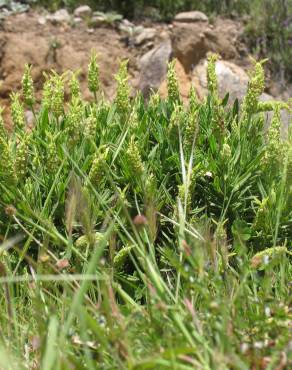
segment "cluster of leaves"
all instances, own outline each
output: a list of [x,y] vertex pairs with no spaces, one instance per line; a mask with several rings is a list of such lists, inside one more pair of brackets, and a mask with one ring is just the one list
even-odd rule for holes
[[[215,70],[216,56],[210,56],[208,68],[209,95],[203,102],[199,102],[192,88],[187,107],[182,103],[173,62],[168,67],[168,97],[165,101],[153,93],[146,104],[139,94],[132,100],[128,83],[127,63],[123,62],[117,75],[117,95],[111,104],[102,96],[96,55],[92,54],[88,72],[88,86],[94,97],[94,102],[83,101],[76,73],[57,74],[53,72],[46,78],[40,108],[36,108],[30,67],[26,66],[22,84],[22,95],[13,93],[11,108],[15,130],[11,135],[7,133],[2,119],[0,126],[0,233],[3,238],[0,255],[0,280],[4,289],[0,305],[2,334],[0,341],[0,365],[12,368],[71,369],[95,369],[97,361],[100,369],[197,369],[229,368],[244,369],[261,365],[264,357],[271,368],[280,362],[288,363],[289,339],[289,280],[291,273],[288,248],[291,242],[291,136],[285,142],[280,139],[280,111],[290,107],[282,102],[259,103],[258,99],[264,88],[264,75],[262,63],[255,63],[243,104],[228,102],[228,95],[220,100]],[[26,128],[24,110],[26,106],[34,112],[35,122],[33,129]],[[274,113],[269,131],[264,131],[264,113],[271,109]],[[70,89],[70,101],[64,103],[65,85]]]

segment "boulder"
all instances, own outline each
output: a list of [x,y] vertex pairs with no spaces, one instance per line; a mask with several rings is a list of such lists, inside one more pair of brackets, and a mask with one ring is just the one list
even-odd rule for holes
[[92,16],[92,9],[87,5],[77,7],[74,11],[74,16],[78,18],[88,18]]
[[201,23],[190,24],[186,24],[174,25],[171,34],[172,44],[173,50],[173,54],[182,64],[188,73],[201,59],[205,57],[208,50],[205,40],[205,36],[204,31],[206,27],[204,23],[200,22]]
[[154,28],[145,28],[144,30],[135,37],[134,44],[137,46],[139,46],[145,43],[146,42],[151,41],[155,38],[156,34],[156,29]]
[[197,11],[191,11],[187,12],[183,12],[179,13],[175,16],[174,21],[179,22],[189,23],[200,22],[208,22],[208,18],[203,12]]
[[[241,101],[245,94],[247,89],[248,79],[248,75],[242,68],[231,62],[222,60],[218,60],[216,63],[216,71],[218,82],[219,94],[222,99],[226,94],[228,92],[230,96],[229,99],[232,100],[239,99]],[[193,71],[192,76],[192,81],[194,86],[195,86],[198,97],[201,99],[207,94],[207,61],[205,58],[201,63],[197,65]]]
[[166,40],[142,56],[139,63],[140,67],[140,77],[138,87],[141,91],[145,98],[148,98],[151,90],[158,90],[162,82],[165,78],[167,71],[167,65],[171,57],[172,51],[171,44],[170,40]]
[[234,59],[237,55],[236,44],[239,31],[235,22],[226,20],[223,27],[222,21],[217,23],[212,28],[207,22],[185,23],[174,23],[173,27],[171,30],[171,37],[174,56],[181,62],[187,72],[190,72],[200,61],[206,57],[207,52],[212,51],[220,54],[225,59]]

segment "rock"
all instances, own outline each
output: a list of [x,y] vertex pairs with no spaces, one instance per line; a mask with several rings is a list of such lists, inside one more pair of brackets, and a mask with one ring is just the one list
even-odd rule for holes
[[140,77],[138,87],[141,91],[144,97],[148,98],[151,90],[156,90],[160,87],[161,83],[165,78],[167,71],[167,64],[170,59],[172,51],[171,44],[170,40],[166,40],[142,56],[140,60]]
[[181,62],[187,72],[189,72],[201,59],[205,57],[208,50],[205,41],[204,28],[205,30],[205,24],[199,23],[193,24],[182,24],[173,28],[171,35],[173,51],[173,55]]
[[78,17],[74,17],[73,21],[75,25],[76,24],[80,24],[82,22],[82,18]]
[[[244,70],[240,67],[231,62],[220,60],[216,61],[216,71],[218,82],[219,90],[219,94],[222,99],[228,92],[230,101],[237,99],[242,100],[246,92],[247,88],[248,80],[248,76]],[[205,60],[195,67],[192,77],[192,81],[196,89],[197,94],[200,99],[207,95],[207,60]]]
[[182,64],[187,72],[191,71],[194,66],[198,64],[200,60],[205,58],[208,51],[219,53],[224,59],[234,59],[237,55],[236,47],[235,46],[238,35],[240,29],[235,22],[226,20],[226,26],[224,26],[220,22],[212,29],[209,24],[205,22],[189,23],[175,23],[173,28],[171,31],[171,37],[174,55]]
[[74,15],[75,17],[84,18],[82,19],[91,17],[92,13],[92,9],[87,5],[77,7],[74,11]]
[[145,28],[144,30],[135,37],[134,44],[137,46],[141,45],[146,42],[149,41],[151,41],[155,38],[156,34],[156,29],[154,28]]
[[105,20],[104,17],[100,16],[95,16],[91,18],[90,22],[89,22],[91,27],[96,28],[103,26],[105,24]]
[[[178,60],[176,60],[175,67],[176,74],[179,82],[179,89],[181,97],[184,102],[187,102],[191,85],[191,83],[190,79],[186,73],[183,66],[181,64]],[[159,88],[159,93],[162,98],[166,98],[167,96],[167,83],[166,78],[162,83]]]
[[125,26],[126,27],[134,27],[134,24],[127,19],[122,19],[120,22],[120,24]]
[[175,16],[174,21],[179,22],[189,23],[198,22],[208,22],[208,18],[203,12],[197,11],[191,11],[187,12],[183,12],[179,13]]
[[60,23],[64,23],[69,22],[71,18],[67,10],[65,9],[60,9],[54,13],[47,16],[46,15],[46,19],[54,24]]

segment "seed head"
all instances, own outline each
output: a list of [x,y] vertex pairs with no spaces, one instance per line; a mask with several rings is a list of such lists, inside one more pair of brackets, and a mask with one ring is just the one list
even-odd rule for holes
[[80,139],[83,127],[84,118],[83,113],[83,107],[82,103],[79,98],[73,97],[73,98],[69,106],[69,110],[66,119],[66,131],[68,134],[69,140],[71,144],[76,144],[79,140]]
[[79,98],[81,93],[80,92],[80,84],[78,78],[78,71],[74,73],[73,72],[69,83],[70,91],[72,99],[75,98]]
[[43,88],[43,92],[42,103],[43,107],[49,110],[51,109],[51,99],[53,87],[51,78],[45,74],[44,75],[46,79]]
[[182,127],[185,123],[186,119],[186,115],[182,105],[180,104],[175,104],[171,115],[170,122],[170,126],[169,124],[170,129],[172,129],[176,127]]
[[153,110],[157,109],[159,105],[161,100],[160,96],[158,92],[152,92],[149,99],[148,107]]
[[99,67],[97,63],[97,56],[96,52],[92,50],[91,55],[90,62],[88,68],[88,87],[90,91],[91,92],[95,94],[99,91],[100,86],[99,73]]
[[1,137],[0,138],[0,180],[6,182],[10,184],[14,184],[16,183],[16,179],[14,169],[14,161],[11,148],[8,141]]
[[273,169],[277,168],[280,163],[283,159],[283,153],[284,146],[283,146],[280,138],[281,120],[281,109],[280,111],[281,105],[275,104],[273,108],[273,116],[270,127],[268,131],[268,141],[265,154],[264,161],[265,165],[269,167],[273,172]]
[[189,111],[187,115],[187,120],[185,132],[185,143],[188,148],[192,147],[193,143],[194,140],[198,130],[199,125],[199,111],[198,109],[194,109],[194,107],[190,107]]
[[96,115],[97,114],[95,109],[93,108],[92,108],[89,115],[85,120],[85,124],[84,133],[85,137],[89,138],[94,139],[96,135],[97,122]]
[[114,267],[118,270],[122,269],[131,251],[134,247],[135,246],[126,246],[119,250],[117,254],[115,256],[113,260]]
[[208,56],[207,75],[208,90],[210,94],[214,96],[216,99],[218,96],[218,84],[216,72],[216,62],[218,59],[218,55],[216,54],[212,54]]
[[167,81],[168,97],[169,101],[173,102],[174,103],[179,103],[180,101],[180,95],[178,81],[175,69],[176,60],[174,59],[168,64]]
[[117,108],[118,113],[122,115],[126,115],[128,113],[130,106],[130,90],[128,82],[129,77],[128,74],[127,66],[128,64],[128,60],[124,60],[126,61],[121,62],[119,70],[115,78],[117,82],[117,92],[116,96],[115,101]]
[[35,102],[34,91],[33,80],[31,74],[31,66],[30,66],[27,64],[26,63],[24,74],[22,80],[22,92],[24,101],[27,106],[32,107]]
[[13,205],[9,205],[5,207],[5,213],[6,215],[11,217],[15,215],[16,215],[17,211],[15,207]]
[[103,177],[106,164],[106,160],[108,155],[109,150],[110,149],[105,146],[101,146],[103,147],[100,147],[95,155],[89,174],[89,180],[90,180],[92,184],[98,184],[98,183],[102,178]]
[[58,117],[63,114],[64,108],[64,85],[63,76],[57,74],[54,70],[50,77],[46,76],[46,81],[44,85],[43,92],[43,100],[42,102],[44,106]]
[[64,85],[63,76],[61,76],[56,73],[55,72],[52,78],[52,88],[51,109],[54,114],[58,117],[63,114],[64,106]]
[[189,112],[191,113],[197,111],[200,106],[196,92],[193,86],[191,86],[189,93]]
[[17,146],[16,152],[15,165],[15,174],[17,178],[18,181],[22,180],[25,176],[27,172],[28,151],[29,136],[25,135],[24,135],[20,140]]
[[127,152],[127,156],[130,169],[132,174],[136,177],[141,177],[144,173],[144,167],[140,154],[137,144],[136,145],[135,141],[133,136],[130,141],[129,146]]
[[25,127],[25,118],[23,105],[20,101],[20,98],[18,93],[13,93],[10,95],[11,101],[11,111],[13,123],[15,128],[22,131]]
[[225,142],[224,143],[222,149],[222,157],[226,160],[230,159],[232,152],[231,154],[231,149],[229,145]]
[[5,141],[7,141],[8,138],[6,129],[5,128],[4,124],[3,115],[2,116],[4,109],[5,108],[0,107],[0,138],[1,138]]
[[47,147],[46,158],[46,164],[47,170],[49,174],[53,174],[59,169],[60,161],[58,154],[57,146],[56,145],[56,141],[54,137],[50,136],[49,139],[49,143]]
[[256,113],[258,106],[258,100],[259,96],[263,93],[265,84],[265,76],[264,72],[263,65],[266,60],[264,60],[260,62],[254,62],[254,69],[251,73],[250,78],[248,85],[247,93],[244,99],[243,104],[243,111],[244,115],[247,114],[251,114]]

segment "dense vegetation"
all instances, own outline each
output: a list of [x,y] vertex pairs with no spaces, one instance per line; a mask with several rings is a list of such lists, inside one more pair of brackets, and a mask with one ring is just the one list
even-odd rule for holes
[[[0,233],[2,240],[0,251],[1,292],[0,299],[0,367],[7,369],[245,369],[283,369],[289,365],[291,312],[291,263],[291,246],[292,160],[291,133],[287,140],[280,140],[280,113],[282,109],[292,109],[284,102],[261,103],[258,99],[264,88],[264,75],[262,63],[255,63],[243,104],[219,98],[215,69],[216,56],[210,56],[208,67],[208,97],[202,102],[198,101],[195,91],[191,89],[188,107],[182,104],[172,61],[168,71],[168,98],[164,100],[154,93],[147,104],[139,95],[131,100],[127,71],[127,62],[123,62],[117,75],[117,94],[113,103],[106,102],[101,92],[98,66],[94,52],[89,63],[88,86],[93,95],[93,102],[82,100],[77,74],[69,72],[62,75],[53,72],[46,78],[41,105],[36,105],[30,67],[26,66],[22,84],[22,93],[11,94],[11,108],[14,130],[9,134],[0,120]],[[27,129],[24,114],[25,106],[34,112],[35,123],[33,128]],[[266,111],[272,111],[271,127],[265,132]],[[69,91],[69,102],[64,102],[65,91]]]

